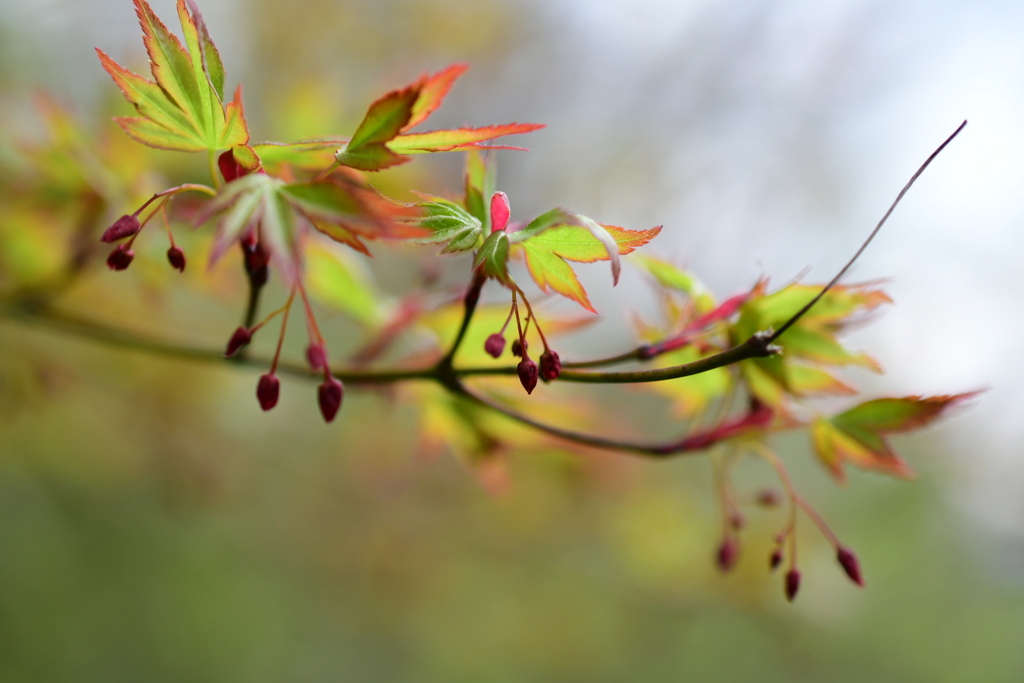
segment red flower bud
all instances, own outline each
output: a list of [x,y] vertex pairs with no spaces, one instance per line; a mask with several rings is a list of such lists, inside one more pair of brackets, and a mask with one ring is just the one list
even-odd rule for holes
[[733,536],[727,536],[719,547],[716,556],[717,565],[721,571],[726,572],[730,571],[735,564],[738,557],[739,547],[739,543],[737,538]]
[[246,270],[252,284],[256,286],[261,286],[265,284],[268,278],[268,266],[270,254],[264,246],[256,240],[255,234],[250,232],[241,242]]
[[491,196],[490,206],[491,224],[492,232],[505,231],[510,217],[510,205],[506,193],[498,191]]
[[239,327],[234,332],[227,345],[225,352],[225,357],[231,357],[241,348],[249,344],[252,338],[252,332],[248,329],[244,327]]
[[110,243],[134,235],[140,231],[141,225],[138,219],[135,215],[122,215],[115,223],[105,230],[101,238],[101,242]]
[[502,354],[506,342],[505,337],[498,333],[494,333],[488,337],[485,343],[484,348],[487,353],[494,358],[499,358]]
[[334,420],[341,406],[343,398],[343,386],[341,382],[332,376],[328,375],[321,384],[318,389],[318,401],[321,413],[325,421],[329,423]]
[[795,568],[788,570],[785,576],[785,594],[788,601],[792,602],[794,599],[800,587],[801,573]]
[[134,258],[134,252],[127,247],[126,244],[120,244],[109,255],[107,261],[107,265],[111,270],[120,271],[127,269]]
[[168,249],[167,256],[170,265],[180,272],[184,271],[186,264],[186,258],[184,253],[178,246],[173,246]]
[[837,554],[837,558],[848,577],[859,586],[863,587],[864,583],[858,561],[854,553],[844,546],[839,546]]
[[267,373],[261,376],[258,383],[257,390],[257,397],[261,406],[264,411],[268,411],[274,407],[278,402],[280,387],[280,382],[276,375]]
[[560,357],[554,350],[547,350],[540,355],[539,370],[540,378],[545,382],[549,382],[555,379],[560,375],[561,367]]
[[511,352],[514,356],[519,357],[523,357],[524,350],[528,349],[528,342],[519,340],[518,338],[513,340],[511,347]]
[[759,505],[770,508],[777,506],[780,502],[780,496],[778,492],[772,489],[765,489],[759,493],[756,500]]
[[525,357],[519,363],[517,367],[518,375],[521,382],[528,394],[531,394],[536,386],[538,379],[538,366],[532,359]]
[[312,370],[317,371],[325,371],[328,367],[326,350],[323,344],[315,343],[311,343],[306,350],[306,358]]
[[782,563],[783,557],[782,551],[779,549],[775,549],[770,556],[769,563],[770,570],[774,572],[780,565]]

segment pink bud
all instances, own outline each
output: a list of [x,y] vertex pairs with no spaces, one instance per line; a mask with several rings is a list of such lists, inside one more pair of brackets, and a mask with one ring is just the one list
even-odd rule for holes
[[171,265],[180,272],[184,271],[186,264],[186,258],[184,253],[178,246],[173,246],[168,249],[167,256],[168,260]]
[[538,366],[532,359],[525,357],[519,363],[517,367],[518,376],[523,386],[526,390],[528,394],[532,394],[532,392],[536,386],[538,379]]
[[852,551],[843,546],[839,546],[837,554],[837,558],[848,577],[859,586],[864,587],[863,579],[857,558]]
[[329,423],[334,420],[341,406],[343,398],[343,386],[341,382],[332,376],[328,375],[321,384],[318,389],[318,401],[321,413],[325,421]]
[[505,337],[498,333],[494,333],[488,337],[485,343],[484,348],[487,353],[494,358],[499,358],[502,354],[506,342]]
[[268,411],[274,407],[278,402],[280,387],[280,380],[274,375],[269,373],[261,376],[257,388],[257,397],[261,406],[264,411]]
[[765,489],[758,494],[757,499],[758,504],[764,507],[776,507],[780,501],[780,496],[778,492],[772,489]]
[[110,243],[134,235],[140,231],[141,225],[138,219],[135,215],[122,215],[115,223],[105,230],[101,238],[101,242]]
[[561,369],[561,364],[559,355],[554,351],[549,349],[542,353],[539,360],[539,368],[540,378],[545,382],[549,382],[559,377]]
[[120,244],[108,255],[107,264],[110,269],[116,271],[122,271],[128,268],[134,258],[134,252],[127,247],[126,244]]
[[779,549],[775,549],[770,556],[769,563],[770,570],[774,572],[780,565],[782,563],[783,557],[782,551]]
[[800,571],[795,568],[788,570],[785,576],[785,594],[788,601],[792,602],[794,599],[800,587],[801,576]]
[[492,232],[505,231],[510,217],[510,206],[509,201],[505,193],[498,191],[491,196],[490,208]]
[[313,371],[323,371],[327,370],[328,366],[326,350],[323,344],[315,343],[311,343],[306,350],[306,358]]
[[513,340],[511,347],[511,352],[514,356],[519,357],[523,356],[524,349],[528,349],[528,342],[522,341],[518,338]]
[[719,547],[716,556],[717,565],[721,571],[726,572],[730,571],[735,564],[738,557],[739,547],[739,543],[737,538],[733,536],[727,536]]
[[252,332],[244,327],[239,327],[234,332],[227,345],[225,352],[225,357],[231,357],[241,348],[247,345],[251,342]]

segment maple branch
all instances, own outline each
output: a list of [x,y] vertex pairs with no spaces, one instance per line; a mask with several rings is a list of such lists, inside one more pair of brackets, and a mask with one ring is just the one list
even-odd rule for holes
[[[742,343],[719,353],[688,363],[664,368],[630,371],[594,372],[563,369],[557,381],[606,384],[642,383],[662,381],[695,375],[753,358],[771,356],[778,352],[778,348],[770,343],[769,333],[757,333]],[[518,370],[514,367],[488,368],[484,367],[456,369],[457,374],[461,377],[495,375],[515,375]],[[595,363],[603,363],[607,361],[595,361]]]
[[[813,298],[792,316],[777,330],[769,330],[755,334],[743,343],[714,355],[683,365],[651,370],[608,372],[579,372],[583,369],[604,366],[635,360],[647,360],[672,348],[664,342],[656,344],[645,344],[624,353],[602,359],[564,364],[559,380],[563,381],[587,383],[637,383],[663,381],[697,374],[752,358],[772,356],[779,350],[771,344],[793,326],[834,287],[859,258],[880,231],[905,195],[932,162],[967,125],[966,119],[927,158],[907,182],[876,226],[847,263]],[[483,368],[462,369],[459,374],[463,376],[493,374],[515,374],[515,368],[502,368],[489,371]]]
[[645,344],[634,349],[614,356],[586,361],[566,361],[562,363],[563,373],[568,369],[582,369],[602,367],[610,365],[614,365],[631,361],[639,361],[648,360],[651,356],[645,355],[649,345]]
[[748,413],[734,420],[726,421],[702,431],[688,434],[664,443],[645,443],[609,438],[563,428],[542,422],[472,391],[459,382],[455,387],[448,387],[454,394],[534,429],[580,445],[656,458],[664,458],[698,453],[717,443],[737,436],[747,431],[763,427],[765,413],[770,419],[770,412],[764,413],[764,406],[754,405]]
[[[187,360],[214,363],[229,363],[259,368],[270,366],[270,359],[259,357],[240,357],[236,354],[229,360],[225,358],[222,351],[161,340],[148,335],[129,331],[34,303],[30,302],[8,302],[0,305],[0,315],[19,322],[38,325],[83,338],[89,339],[128,349]],[[432,368],[396,368],[380,370],[332,370],[332,374],[339,380],[357,385],[378,385],[417,380],[437,380],[437,372]],[[279,362],[277,369],[279,373],[305,378],[314,378],[306,364]]]

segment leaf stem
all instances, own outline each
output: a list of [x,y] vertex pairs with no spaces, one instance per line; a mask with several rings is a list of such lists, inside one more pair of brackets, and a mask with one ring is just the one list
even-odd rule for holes
[[216,149],[208,149],[208,161],[209,169],[214,187],[215,189],[219,190],[222,184],[217,161]]

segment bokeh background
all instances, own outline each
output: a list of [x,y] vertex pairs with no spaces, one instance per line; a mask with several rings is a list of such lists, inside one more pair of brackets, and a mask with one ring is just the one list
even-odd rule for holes
[[[1024,365],[1019,354],[1024,161],[1024,4],[1008,1],[865,0],[736,2],[645,0],[293,0],[207,0],[200,5],[234,82],[242,81],[254,139],[287,139],[346,132],[378,93],[457,60],[474,65],[432,123],[454,125],[534,120],[549,126],[528,138],[529,153],[501,153],[501,184],[520,217],[560,204],[624,227],[666,226],[652,248],[685,264],[721,295],[732,294],[765,274],[781,285],[810,268],[809,280],[826,280],[859,244],[920,161],[966,117],[968,128],[923,177],[852,274],[851,280],[886,278],[896,305],[851,338],[879,359],[887,374],[855,377],[869,393],[926,394],[989,389],[970,409],[898,445],[920,474],[911,485],[855,472],[847,489],[833,487],[800,440],[778,444],[803,489],[862,559],[869,588],[860,592],[839,574],[828,546],[810,533],[802,542],[803,590],[793,606],[763,566],[778,513],[755,516],[739,569],[725,578],[712,568],[718,524],[705,460],[654,463],[549,452],[510,460],[511,487],[493,497],[455,457],[420,458],[407,409],[383,396],[351,393],[337,425],[323,427],[302,382],[286,382],[280,408],[263,416],[251,397],[254,373],[131,353],[0,319],[0,681],[600,681],[639,680],[1020,681],[1024,675],[1024,426]],[[95,45],[138,70],[145,68],[137,24],[128,0],[5,0],[0,6],[0,120],[7,145],[38,135],[31,95],[49,90],[100,131],[118,95],[92,52]],[[149,310],[159,330],[218,347],[235,323],[239,300],[203,301],[199,286],[159,295],[126,285],[123,302],[91,298],[88,282],[68,300],[106,315]],[[613,291],[603,268],[585,281],[606,319],[576,349],[615,351],[630,343],[624,319],[649,310],[647,285],[634,273]],[[420,185],[438,193],[459,187],[459,159],[417,161]],[[384,290],[396,295],[409,281],[384,254],[374,268]],[[152,6],[177,31],[172,0],[155,0]]]

